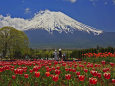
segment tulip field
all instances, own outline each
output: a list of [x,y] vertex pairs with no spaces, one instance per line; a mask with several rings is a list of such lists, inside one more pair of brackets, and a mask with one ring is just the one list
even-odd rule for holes
[[115,63],[112,62],[108,63],[104,61],[103,61],[99,63],[95,63],[80,61],[63,61],[45,60],[36,60],[32,61],[28,60],[29,61],[23,60],[18,60],[16,61],[11,62],[1,61],[0,64],[0,86],[115,86]]

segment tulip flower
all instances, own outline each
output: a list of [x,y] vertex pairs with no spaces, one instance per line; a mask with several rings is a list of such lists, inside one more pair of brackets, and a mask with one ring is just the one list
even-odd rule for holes
[[52,78],[52,80],[56,82],[57,80],[58,82],[59,76],[57,75],[53,75]]
[[69,68],[65,68],[66,71],[69,71]]
[[115,79],[112,79],[112,83],[115,84]]
[[77,66],[77,64],[75,64],[74,67],[75,69]]
[[76,75],[79,76],[80,74],[80,72],[76,72]]
[[39,78],[38,77],[40,76],[40,72],[35,72],[35,77]]
[[88,69],[84,69],[84,72],[87,73],[88,71]]
[[22,75],[23,73],[23,69],[17,69],[18,74]]
[[90,73],[94,76],[97,76],[98,72],[97,71],[93,71],[93,69]]
[[66,63],[62,63],[62,66],[66,66]]
[[45,74],[48,78],[50,76],[50,72],[46,72]]
[[84,65],[86,65],[86,62],[84,62]]
[[69,68],[69,71],[72,72],[74,70],[71,68]]
[[31,74],[33,71],[32,69],[29,70]]
[[28,78],[28,74],[24,74],[24,77],[27,78]]
[[80,81],[84,81],[85,77],[84,75],[79,75],[78,77]]
[[69,80],[71,79],[71,74],[66,74],[65,77],[68,81]]
[[56,69],[55,71],[56,72],[54,73],[59,75],[61,71]]
[[111,67],[115,66],[114,65],[114,63],[110,62]]
[[89,79],[89,83],[93,85],[97,84],[97,79],[92,77],[90,78]]
[[0,72],[3,72],[4,68],[2,67],[0,67]]
[[55,70],[55,67],[52,67],[52,70]]
[[33,69],[33,71],[39,71],[37,70],[41,68],[38,66],[34,66]]
[[4,65],[4,70],[10,70],[10,67],[6,65],[5,67]]
[[15,79],[17,77],[14,75],[12,75],[12,79]]
[[100,62],[103,64],[101,65],[105,65],[105,61]]
[[49,66],[51,66],[51,63],[48,63]]
[[76,69],[71,70],[74,72],[76,72]]
[[110,79],[111,75],[110,73],[105,73],[103,74],[105,78],[106,79]]
[[97,74],[98,78],[101,78],[101,73],[99,73]]
[[60,66],[57,66],[56,69],[60,69]]
[[98,67],[98,64],[95,64],[95,67]]

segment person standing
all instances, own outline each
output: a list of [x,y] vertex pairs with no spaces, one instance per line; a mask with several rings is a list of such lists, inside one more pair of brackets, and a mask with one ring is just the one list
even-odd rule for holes
[[66,57],[65,59],[66,55],[64,52],[63,57],[63,61],[66,61]]
[[60,47],[59,52],[59,58],[62,59],[62,52]]
[[53,54],[54,54],[54,60],[58,61],[59,59],[58,58],[58,54],[56,49]]

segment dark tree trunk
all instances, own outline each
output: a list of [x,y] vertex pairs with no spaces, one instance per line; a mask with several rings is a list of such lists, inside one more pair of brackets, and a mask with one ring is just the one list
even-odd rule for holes
[[3,52],[3,57],[6,57],[7,51],[7,43],[6,41]]

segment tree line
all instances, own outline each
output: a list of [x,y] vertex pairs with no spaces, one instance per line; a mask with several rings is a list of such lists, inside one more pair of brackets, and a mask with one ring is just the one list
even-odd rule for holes
[[28,54],[29,46],[29,42],[28,38],[24,32],[14,29],[16,28],[10,27],[2,27],[4,28],[0,28],[0,55],[2,58],[9,57],[7,58],[15,57],[19,56],[18,57],[22,55]]
[[[43,58],[44,59],[49,58],[53,58],[53,51],[54,53],[55,49],[37,49],[37,48],[35,49],[29,48],[29,40],[27,36],[24,32],[14,29],[16,28],[10,27],[2,27],[4,28],[0,28],[0,57],[4,58],[19,59],[25,59],[25,57],[29,58],[30,59],[39,59]],[[108,52],[114,53],[115,52],[115,48],[111,47],[104,48],[97,45],[97,48],[81,49],[62,49],[62,54],[65,54],[66,56],[66,58],[80,58],[80,60],[83,56],[83,54],[88,53],[96,53],[103,52],[101,53]]]

